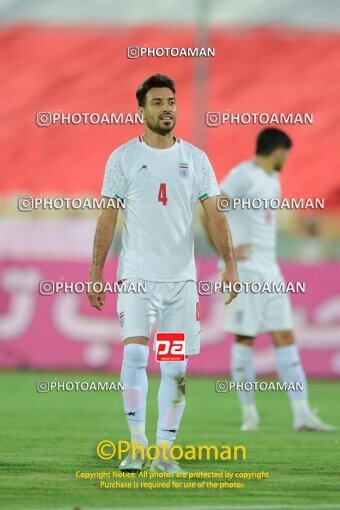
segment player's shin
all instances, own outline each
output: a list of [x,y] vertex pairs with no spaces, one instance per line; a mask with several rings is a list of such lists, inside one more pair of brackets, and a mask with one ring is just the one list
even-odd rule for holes
[[281,381],[287,384],[288,388],[290,383],[294,383],[295,388],[288,389],[288,394],[291,405],[294,418],[294,421],[298,421],[303,416],[311,412],[308,404],[307,381],[300,359],[296,344],[294,344],[275,348],[275,353],[276,363],[278,375]]
[[147,446],[147,439],[145,433],[146,399],[148,387],[148,383],[146,370],[149,352],[149,347],[141,344],[129,344],[124,346],[124,353],[121,374],[121,381],[124,385],[123,398],[124,408],[127,421],[131,436],[131,441],[134,440],[138,445]]
[[185,407],[185,380],[187,361],[179,362],[160,362],[161,376],[161,381],[158,396],[158,407],[159,413],[157,431],[157,444],[160,448],[161,453],[164,457],[168,457],[170,449],[176,437]]
[[[239,383],[251,382],[252,384],[255,380],[255,374],[252,361],[253,349],[251,345],[245,345],[241,343],[234,343],[231,350],[231,374],[234,382]],[[254,388],[249,388],[245,389],[237,388],[237,394],[241,405],[244,425],[248,421],[254,422],[252,428],[257,428],[258,422],[258,415],[255,403]]]

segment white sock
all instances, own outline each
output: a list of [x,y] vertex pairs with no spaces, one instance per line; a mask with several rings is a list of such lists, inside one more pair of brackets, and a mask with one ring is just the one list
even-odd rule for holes
[[281,381],[287,383],[303,383],[303,390],[288,390],[288,396],[291,404],[294,420],[297,421],[304,415],[311,412],[308,403],[307,380],[303,368],[301,364],[297,346],[294,344],[289,346],[277,347],[275,351],[276,362],[278,375]]
[[185,406],[185,377],[187,364],[187,360],[180,362],[160,362],[161,377],[161,381],[158,394],[158,408],[159,412],[157,430],[157,446],[167,445],[167,452],[170,449],[175,439],[181,421]]
[[121,373],[121,381],[124,385],[123,398],[125,413],[131,436],[131,441],[135,440],[138,445],[147,445],[147,439],[145,433],[146,403],[148,384],[146,369],[149,355],[149,347],[142,344],[128,344],[124,346],[123,363]]
[[[255,374],[252,361],[253,347],[248,345],[244,345],[236,342],[232,345],[231,354],[231,374],[234,382],[255,382]],[[243,418],[250,416],[257,417],[258,415],[255,403],[254,389],[248,391],[238,389],[237,394],[242,407]]]

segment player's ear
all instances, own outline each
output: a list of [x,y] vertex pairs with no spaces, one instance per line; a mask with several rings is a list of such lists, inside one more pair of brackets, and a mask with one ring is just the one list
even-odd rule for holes
[[138,115],[143,118],[143,122],[144,120],[144,108],[140,106],[138,106],[137,109]]

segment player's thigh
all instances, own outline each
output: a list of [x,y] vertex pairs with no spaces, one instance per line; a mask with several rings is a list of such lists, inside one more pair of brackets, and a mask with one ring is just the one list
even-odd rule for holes
[[[225,307],[225,313],[224,330],[239,336],[242,337],[252,338],[257,336],[261,330],[264,315],[265,301],[260,293],[247,292],[244,288],[230,304]],[[247,272],[240,273],[240,282],[249,282],[257,281],[256,276]]]
[[265,314],[262,332],[271,332],[273,341],[274,341],[275,345],[288,345],[294,342],[293,332],[292,334],[293,326],[292,311],[289,296],[285,293],[272,293],[267,295]]
[[150,330],[155,318],[156,313],[152,285],[147,285],[151,282],[146,282],[146,292],[120,292],[117,301],[117,310],[119,318],[121,331],[121,337],[125,344],[130,343],[146,343],[150,335]]
[[196,282],[192,281],[185,281],[187,282],[164,283],[162,287],[162,306],[157,315],[157,321],[158,331],[167,332],[185,332],[185,351],[187,355],[198,354],[200,350],[200,332],[199,309],[199,302]]

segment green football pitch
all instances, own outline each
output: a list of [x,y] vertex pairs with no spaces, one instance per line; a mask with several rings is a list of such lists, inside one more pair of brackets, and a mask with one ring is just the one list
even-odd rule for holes
[[[115,441],[128,439],[120,391],[61,392],[37,393],[36,388],[37,381],[117,381],[119,377],[100,374],[13,372],[1,372],[0,377],[1,384],[0,437],[0,509],[52,509],[147,508],[160,507],[274,509],[287,508],[301,508],[329,509],[340,508],[340,454],[339,433],[328,434],[293,431],[287,396],[280,392],[258,392],[256,396],[262,422],[260,431],[244,433],[240,431],[240,413],[235,392],[215,393],[215,378],[188,377],[186,397],[187,405],[177,440],[178,445],[245,445],[247,453],[246,460],[216,460],[182,461],[181,466],[191,472],[269,472],[267,479],[245,481],[244,488],[137,488],[100,488],[98,479],[86,480],[75,477],[76,472],[114,471],[118,466],[118,460],[103,461],[96,454],[96,444],[105,439]],[[339,385],[335,382],[310,381],[310,403],[319,409],[322,419],[336,425],[340,424]],[[157,394],[159,378],[152,375],[149,379],[147,433],[150,444],[154,444],[157,415]]]

